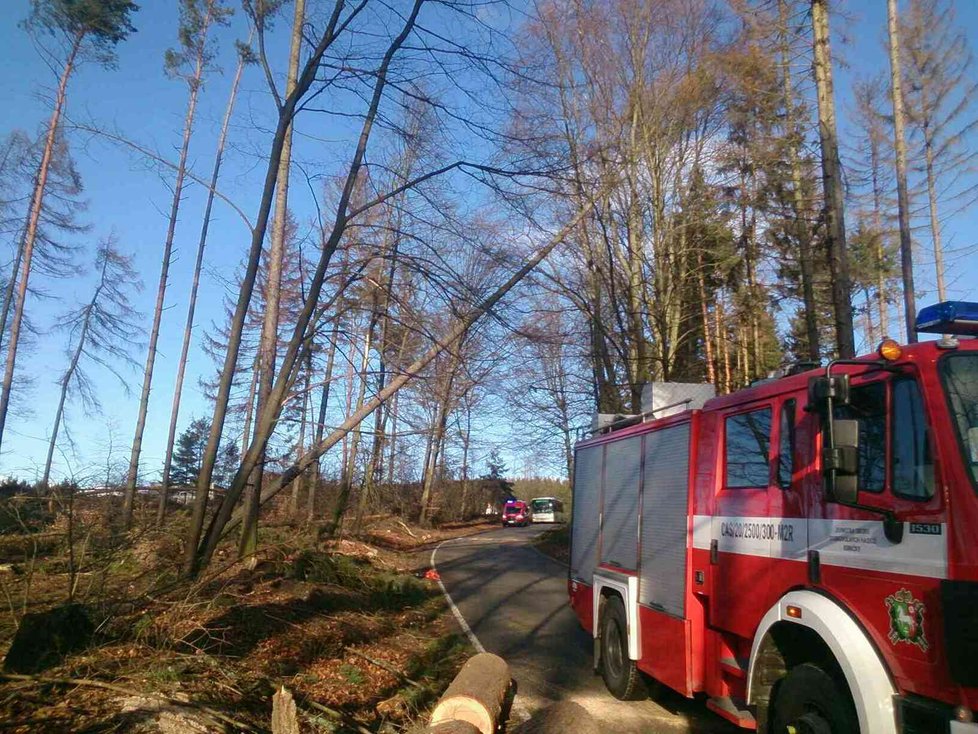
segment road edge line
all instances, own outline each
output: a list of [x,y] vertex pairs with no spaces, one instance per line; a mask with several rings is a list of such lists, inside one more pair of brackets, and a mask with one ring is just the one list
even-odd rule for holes
[[[444,596],[447,601],[454,616],[469,640],[478,653],[483,653],[487,652],[484,647],[467,622],[448,592],[439,574],[437,578],[437,582]],[[431,568],[437,573],[435,558],[437,551],[445,544],[455,539],[448,539],[438,544],[432,551],[430,559]]]

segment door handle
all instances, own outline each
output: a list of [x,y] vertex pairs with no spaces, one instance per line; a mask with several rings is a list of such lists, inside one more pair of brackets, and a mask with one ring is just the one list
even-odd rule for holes
[[712,539],[710,546],[710,564],[715,566],[718,562],[718,539]]

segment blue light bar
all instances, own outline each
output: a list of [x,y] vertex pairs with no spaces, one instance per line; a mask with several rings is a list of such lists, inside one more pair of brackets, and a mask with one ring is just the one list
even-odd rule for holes
[[917,316],[915,331],[920,332],[955,335],[967,335],[978,336],[978,303],[958,301],[947,301],[934,305],[928,306],[920,310]]

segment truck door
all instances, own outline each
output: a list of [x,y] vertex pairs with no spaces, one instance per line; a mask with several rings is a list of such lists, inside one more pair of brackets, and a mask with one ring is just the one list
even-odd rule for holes
[[894,666],[896,675],[912,680],[933,680],[940,666],[937,659],[940,580],[947,577],[947,519],[941,487],[940,447],[934,445],[928,406],[914,367],[907,366],[902,374],[853,378],[850,404],[836,409],[835,416],[859,421],[858,503],[880,511],[870,512],[825,502],[824,491],[816,495],[809,527],[812,549],[819,555],[819,585],[851,607],[873,635],[878,647]]
[[776,455],[772,442],[775,412],[773,401],[740,408],[719,418],[722,424],[718,428],[721,448],[718,453],[717,483],[712,524],[712,592],[710,598],[710,624],[715,628],[749,638],[757,621],[766,609],[771,538],[768,528],[770,517],[769,493],[774,482],[773,466]]

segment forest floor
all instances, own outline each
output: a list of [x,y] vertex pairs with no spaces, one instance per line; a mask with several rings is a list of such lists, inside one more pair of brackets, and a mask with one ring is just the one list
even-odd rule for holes
[[[179,522],[172,522],[168,532],[146,531],[108,549],[95,521],[76,510],[72,560],[64,542],[47,542],[66,535],[58,520],[38,533],[0,533],[0,593],[8,608],[0,616],[0,654],[7,654],[19,622],[27,615],[65,607],[68,585],[81,616],[68,621],[75,629],[90,627],[81,643],[72,639],[73,629],[52,636],[53,626],[44,619],[44,645],[36,645],[18,667],[9,658],[0,679],[0,725],[5,732],[178,732],[269,731],[273,691],[283,685],[294,695],[305,732],[400,732],[409,730],[440,694],[472,650],[458,630],[435,580],[427,579],[428,548],[439,541],[496,527],[481,521],[434,529],[417,528],[390,517],[368,518],[360,537],[317,543],[314,532],[285,525],[261,528],[261,551],[252,570],[235,561],[233,541],[222,547],[209,573],[191,585],[178,581],[176,572],[181,555]],[[45,659],[44,646],[72,650]]]

